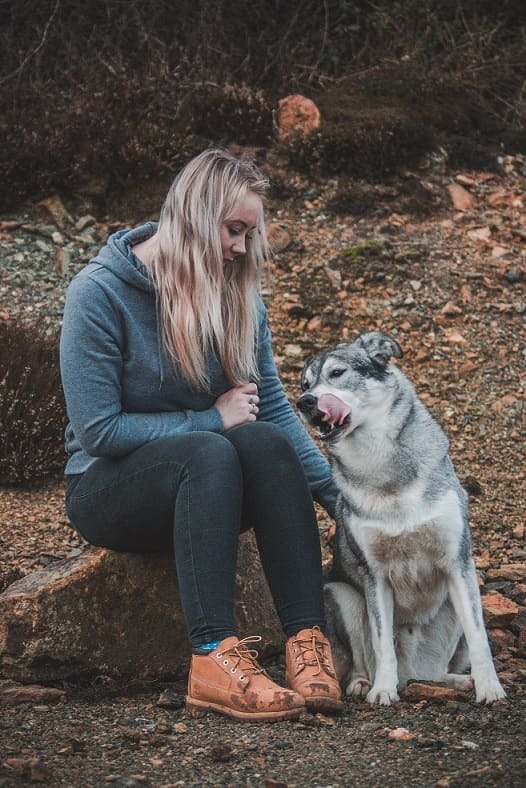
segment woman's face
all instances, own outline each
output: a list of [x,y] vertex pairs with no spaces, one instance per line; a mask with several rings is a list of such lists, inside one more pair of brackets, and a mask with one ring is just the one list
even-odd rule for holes
[[248,192],[236,205],[230,216],[222,224],[220,230],[221,247],[224,262],[232,262],[245,254],[247,241],[256,230],[262,216],[263,206],[261,198],[253,192]]

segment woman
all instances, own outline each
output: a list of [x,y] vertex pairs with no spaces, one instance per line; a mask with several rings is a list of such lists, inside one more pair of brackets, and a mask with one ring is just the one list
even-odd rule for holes
[[[72,280],[67,293],[61,341],[61,369],[69,419],[66,435],[67,515],[87,542],[117,550],[143,552],[173,549],[181,599],[192,648],[187,704],[191,710],[212,709],[242,720],[297,718],[305,707],[328,711],[340,709],[341,698],[324,629],[320,545],[312,496],[333,515],[336,496],[328,465],[290,407],[278,377],[272,355],[265,309],[257,292],[267,249],[262,205],[268,184],[254,165],[219,150],[208,150],[193,159],[175,179],[164,202],[159,222],[115,233],[94,259]],[[250,644],[260,638],[238,639],[233,616],[237,546],[240,530],[253,527],[265,574],[287,639],[287,689],[275,685],[259,665]]]

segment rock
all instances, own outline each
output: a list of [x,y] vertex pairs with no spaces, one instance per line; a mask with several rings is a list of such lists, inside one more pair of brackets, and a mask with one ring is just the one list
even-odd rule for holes
[[162,708],[179,709],[184,706],[184,698],[178,694],[171,690],[167,689],[161,693],[156,705]]
[[[79,555],[61,560],[44,569],[17,580],[0,595],[0,676],[24,682],[57,680],[73,676],[100,674],[111,676],[167,676],[175,674],[188,659],[189,649],[173,563],[170,557],[122,553],[88,546]],[[283,635],[263,573],[252,532],[241,536],[239,549],[235,615],[240,637],[250,634],[261,634],[264,643],[283,647]]]
[[522,608],[518,615],[514,620],[512,626],[513,631],[517,634],[516,649],[517,647],[517,657],[521,659],[526,658],[526,609]]
[[65,226],[66,222],[72,223],[72,219],[63,204],[61,198],[57,195],[53,195],[37,203],[37,207],[44,218],[61,228]]
[[522,269],[517,266],[512,267],[514,268],[508,268],[508,270],[504,272],[504,278],[508,280],[512,285],[518,284],[522,279],[524,275]]
[[513,621],[519,610],[518,605],[511,600],[497,592],[488,594],[482,596],[482,605],[484,614],[484,618],[487,628],[505,628]]
[[403,693],[403,699],[412,702],[417,702],[423,700],[439,703],[446,703],[453,700],[465,700],[471,691],[462,691],[449,688],[442,684],[414,682],[407,685]]
[[446,305],[442,308],[441,313],[446,316],[456,316],[462,314],[462,309],[457,306],[454,302],[450,301],[445,304]]
[[456,210],[463,211],[469,211],[475,208],[476,203],[472,196],[463,186],[458,183],[452,183],[447,186],[447,190],[451,199],[453,205]]
[[280,138],[284,138],[300,134],[309,135],[319,127],[320,123],[320,113],[318,108],[313,101],[299,94],[293,94],[279,100],[278,105],[278,133]]
[[11,757],[7,759],[1,764],[3,768],[17,775],[21,781],[34,783],[41,782],[48,782],[51,777],[51,771],[37,758],[27,758],[29,759]]
[[511,631],[494,627],[489,630],[488,635],[492,652],[492,654],[497,654],[502,661],[502,652],[508,650],[510,646],[514,647],[515,641],[515,636]]
[[68,250],[63,247],[59,247],[56,251],[55,257],[56,263],[55,269],[59,276],[64,277],[69,273],[70,261],[70,254]]
[[514,563],[512,564],[502,565],[498,568],[488,570],[487,574],[488,580],[501,579],[512,581],[522,581],[526,580],[526,563]]
[[406,728],[402,727],[398,727],[389,731],[388,736],[389,739],[399,741],[404,741],[411,740],[416,738],[416,734],[411,732]]
[[0,688],[0,705],[17,705],[21,703],[56,703],[64,699],[66,695],[65,691],[55,688],[36,685],[27,685],[13,684],[13,685]]

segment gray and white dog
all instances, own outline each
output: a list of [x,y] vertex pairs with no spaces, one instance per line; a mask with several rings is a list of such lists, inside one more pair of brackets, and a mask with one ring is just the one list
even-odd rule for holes
[[[489,703],[506,696],[493,665],[484,624],[476,573],[472,557],[466,493],[461,486],[448,453],[449,443],[443,431],[420,401],[411,382],[390,359],[403,356],[397,341],[377,331],[360,335],[354,343],[341,344],[307,361],[302,376],[303,393],[296,405],[306,421],[317,428],[328,449],[336,483],[340,489],[331,581],[325,586],[327,618],[337,672],[348,695],[386,706],[398,700],[398,693],[411,679],[439,681],[458,689],[475,688],[476,701]],[[464,674],[471,663],[471,676]]]

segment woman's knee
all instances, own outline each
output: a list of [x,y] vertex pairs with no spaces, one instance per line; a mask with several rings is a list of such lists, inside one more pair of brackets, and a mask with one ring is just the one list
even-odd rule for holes
[[222,435],[210,432],[200,431],[164,439],[158,442],[158,462],[169,465],[173,463],[183,475],[196,476],[206,479],[212,477],[220,479],[227,477],[231,478],[240,475],[239,457],[233,445]]
[[230,430],[226,434],[236,448],[243,466],[248,462],[255,462],[259,465],[265,464],[270,467],[281,466],[284,462],[287,466],[301,464],[294,446],[288,436],[282,428],[275,424],[267,422],[256,422],[254,423],[241,425]]

